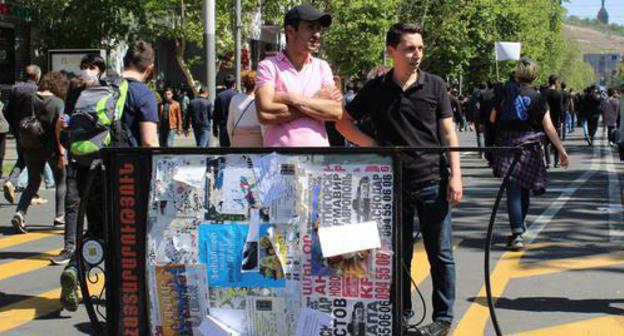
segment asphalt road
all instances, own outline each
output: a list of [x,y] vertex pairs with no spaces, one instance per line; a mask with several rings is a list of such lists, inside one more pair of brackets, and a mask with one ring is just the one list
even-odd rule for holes
[[[497,301],[497,316],[504,334],[529,335],[624,335],[624,227],[620,180],[623,166],[609,146],[587,147],[578,129],[566,143],[570,146],[571,162],[570,169],[550,169],[550,184],[546,194],[532,199],[528,219],[531,224],[528,235],[530,243],[525,251],[509,252],[503,249],[509,230],[504,201],[497,216],[491,266],[493,291]],[[31,208],[26,220],[32,233],[16,236],[9,222],[16,207],[3,200],[0,206],[0,335],[79,335],[92,333],[84,307],[73,313],[62,311],[58,299],[60,291],[59,277],[62,267],[51,266],[48,260],[62,248],[62,230],[52,229],[53,203]],[[453,219],[457,280],[457,297],[453,327],[454,335],[494,335],[485,301],[485,290],[483,284],[483,249],[486,229],[500,180],[493,177],[485,161],[470,152],[462,156],[465,192],[464,201],[453,209]],[[422,244],[416,245],[412,276],[425,296],[428,316],[431,312],[428,267]],[[475,146],[474,133],[459,133],[462,146]],[[415,320],[420,317],[422,305],[414,294]],[[10,142],[7,152],[8,162],[16,156]],[[53,201],[53,190],[42,190],[40,194]],[[176,145],[192,145],[192,139],[181,139]]]

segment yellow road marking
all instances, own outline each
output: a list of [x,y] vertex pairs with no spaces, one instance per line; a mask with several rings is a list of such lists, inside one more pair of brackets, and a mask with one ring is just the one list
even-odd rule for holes
[[[489,311],[486,303],[481,299],[477,301],[473,302],[455,328],[454,336],[464,336],[483,335],[489,316]],[[502,295],[508,283],[512,277],[512,273],[517,269],[522,257],[526,251],[518,252],[507,252],[502,255],[491,274],[491,283],[493,300],[495,300]],[[486,290],[484,285],[479,292],[478,298],[483,298],[486,296]]]
[[63,249],[55,249],[46,252],[42,254],[2,264],[0,264],[0,281],[22,274],[34,271],[45,267],[50,265],[50,261],[48,258],[52,256],[56,255]]
[[609,335],[624,334],[624,317],[620,316],[607,316],[603,317],[591,319],[565,324],[555,326],[516,334],[518,336],[539,336],[562,335],[594,335],[598,336]]
[[[420,284],[423,281],[429,276],[430,272],[430,267],[422,239],[415,245],[411,265],[411,276],[413,280],[416,284]],[[455,250],[462,240],[458,239],[453,241],[453,250]],[[413,291],[415,288],[412,283],[411,288]]]
[[32,232],[27,234],[17,234],[9,236],[5,238],[0,238],[0,249],[5,249],[17,245],[23,244],[41,239],[42,239],[59,235],[63,233],[63,230],[47,230],[43,231]]
[[[586,269],[616,265],[624,263],[624,253],[620,252],[616,254],[603,254],[578,258],[547,260],[542,262],[529,264],[521,262],[522,257],[531,250],[552,246],[572,246],[568,243],[541,243],[530,245],[526,250],[518,252],[507,252],[502,255],[491,274],[492,295],[494,302],[503,294],[509,282],[514,278],[519,278],[565,272],[573,270]],[[454,336],[470,335],[483,335],[489,318],[489,311],[486,303],[484,299],[486,295],[485,285],[479,290],[478,298],[470,306],[456,327]]]
[[548,260],[533,264],[521,263],[519,269],[514,272],[513,277],[516,278],[545,275],[575,270],[613,266],[615,265],[624,264],[624,252],[618,252],[620,253],[604,254],[575,258]]
[[[59,298],[62,289],[58,288],[53,290],[39,294],[35,297],[20,301],[5,307],[0,307],[0,334],[28,323],[37,318],[52,313],[61,309]],[[99,293],[102,289],[105,281],[101,280],[95,284],[89,285],[90,293]]]

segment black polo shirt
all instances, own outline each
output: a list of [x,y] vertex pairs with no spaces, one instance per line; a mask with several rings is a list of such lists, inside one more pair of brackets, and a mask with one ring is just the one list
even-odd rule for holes
[[[376,129],[376,141],[383,146],[438,147],[443,145],[440,133],[439,119],[450,118],[453,114],[445,83],[440,77],[423,71],[419,71],[419,79],[405,91],[393,80],[393,70],[384,75],[368,82],[346,109],[353,119],[358,120],[367,115],[371,118]],[[438,153],[411,153],[404,157],[404,170],[409,183],[415,184],[438,179],[442,176],[447,176],[448,172],[444,156]]]

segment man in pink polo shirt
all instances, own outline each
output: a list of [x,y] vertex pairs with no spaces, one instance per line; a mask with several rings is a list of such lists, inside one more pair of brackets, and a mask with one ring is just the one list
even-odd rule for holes
[[319,11],[310,5],[298,5],[287,12],[284,19],[284,25],[287,43],[286,49],[275,56],[266,59],[258,64],[256,83],[256,107],[259,121],[265,126],[264,147],[327,147],[329,143],[325,127],[325,121],[336,121],[342,119],[342,96],[334,82],[332,72],[326,61],[316,58],[311,55],[319,46],[322,28],[329,27],[332,20],[330,15]]

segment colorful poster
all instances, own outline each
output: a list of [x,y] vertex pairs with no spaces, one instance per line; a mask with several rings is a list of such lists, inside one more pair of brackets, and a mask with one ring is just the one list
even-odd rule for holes
[[154,334],[166,336],[173,335],[191,335],[198,332],[199,325],[208,312],[208,299],[207,284],[204,267],[200,265],[172,265],[162,265],[151,268],[155,280],[153,293],[157,296],[156,300],[157,306],[152,305],[153,314],[157,314],[159,324],[153,325]]
[[[154,335],[200,335],[199,325],[209,317],[231,331],[247,336],[264,335],[288,336],[300,333],[311,336],[334,335],[392,335],[392,307],[390,303],[392,275],[392,237],[394,181],[391,164],[361,163],[374,161],[374,157],[366,157],[354,164],[329,164],[325,162],[340,162],[340,156],[306,155],[238,155],[210,156],[195,155],[177,156],[158,155],[154,157],[154,173],[147,229],[147,267],[151,330]],[[318,233],[349,230],[359,225],[378,236],[375,243],[332,250],[333,257],[324,257]]]
[[[271,288],[284,287],[284,280],[281,266],[267,235],[268,225],[264,224],[260,226],[259,272],[241,272],[241,266],[243,258],[243,247],[247,238],[248,225],[234,224],[220,224],[216,225],[204,224],[199,226],[199,243],[200,247],[199,256],[200,262],[206,265],[208,281],[211,287],[266,287]],[[262,240],[269,241],[269,243],[263,245]]]

